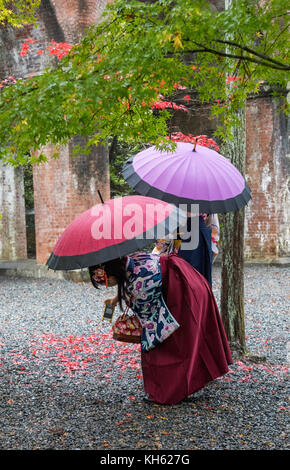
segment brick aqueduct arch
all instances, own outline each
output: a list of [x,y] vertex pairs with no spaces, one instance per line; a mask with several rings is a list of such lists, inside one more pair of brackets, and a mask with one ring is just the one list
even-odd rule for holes
[[[246,113],[247,125],[247,152],[246,175],[248,183],[252,190],[252,199],[246,209],[245,258],[255,258],[274,259],[289,255],[289,228],[290,224],[289,203],[289,160],[287,160],[287,119],[277,112],[278,105],[268,94],[248,100]],[[36,249],[36,260],[40,265],[45,263],[58,237],[69,223],[79,214],[99,201],[97,190],[100,189],[105,200],[110,197],[108,150],[104,147],[96,147],[90,155],[72,156],[73,147],[78,143],[77,137],[69,145],[62,147],[60,158],[33,168]],[[37,55],[36,51],[44,48],[51,40],[73,43],[78,41],[86,27],[98,21],[108,0],[42,0],[38,15],[39,19],[38,29],[31,26],[17,30],[10,28],[0,28],[0,80],[9,76],[24,77],[33,72],[38,72],[47,66],[44,56]],[[27,259],[26,225],[23,178],[23,169],[0,165],[0,211],[2,218],[0,225],[0,260]],[[210,120],[208,110],[196,102],[189,117],[176,113],[176,123],[184,133],[189,132],[193,134],[211,134],[214,129],[214,122]],[[35,44],[31,44],[32,53],[23,59],[19,54],[22,43],[29,38],[35,39]],[[53,155],[53,147],[48,145],[47,153]],[[219,6],[219,0],[214,0],[214,5]]]

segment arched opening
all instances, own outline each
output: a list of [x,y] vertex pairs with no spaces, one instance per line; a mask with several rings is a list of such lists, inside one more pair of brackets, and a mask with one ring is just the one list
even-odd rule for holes
[[28,259],[35,259],[36,257],[35,227],[34,206],[33,176],[33,169],[31,164],[27,164],[23,166],[24,184],[24,188],[25,210],[26,228],[27,250],[27,255]]

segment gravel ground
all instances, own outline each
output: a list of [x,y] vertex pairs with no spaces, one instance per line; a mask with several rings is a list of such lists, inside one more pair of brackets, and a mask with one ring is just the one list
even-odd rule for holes
[[[0,450],[136,450],[288,450],[287,407],[288,396],[286,376],[290,360],[287,354],[290,268],[248,266],[245,270],[245,310],[247,347],[251,354],[235,362],[227,375],[214,381],[184,401],[174,406],[162,406],[144,401],[139,345],[128,345],[111,340],[110,323],[101,320],[104,299],[113,295],[113,289],[96,291],[89,283],[77,283],[65,280],[0,277]],[[220,291],[220,269],[215,267],[213,275],[213,287],[218,303]]]

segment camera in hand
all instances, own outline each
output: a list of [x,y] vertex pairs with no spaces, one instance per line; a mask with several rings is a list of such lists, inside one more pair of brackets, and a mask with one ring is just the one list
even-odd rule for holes
[[106,303],[103,314],[102,320],[106,319],[107,320],[112,321],[112,318],[114,313],[115,307],[111,306],[113,305],[109,303]]

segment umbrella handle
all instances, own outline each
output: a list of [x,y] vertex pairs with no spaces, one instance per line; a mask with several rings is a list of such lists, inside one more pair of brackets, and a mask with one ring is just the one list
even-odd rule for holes
[[99,190],[97,190],[102,203],[103,205],[104,203],[104,202],[101,194]]

